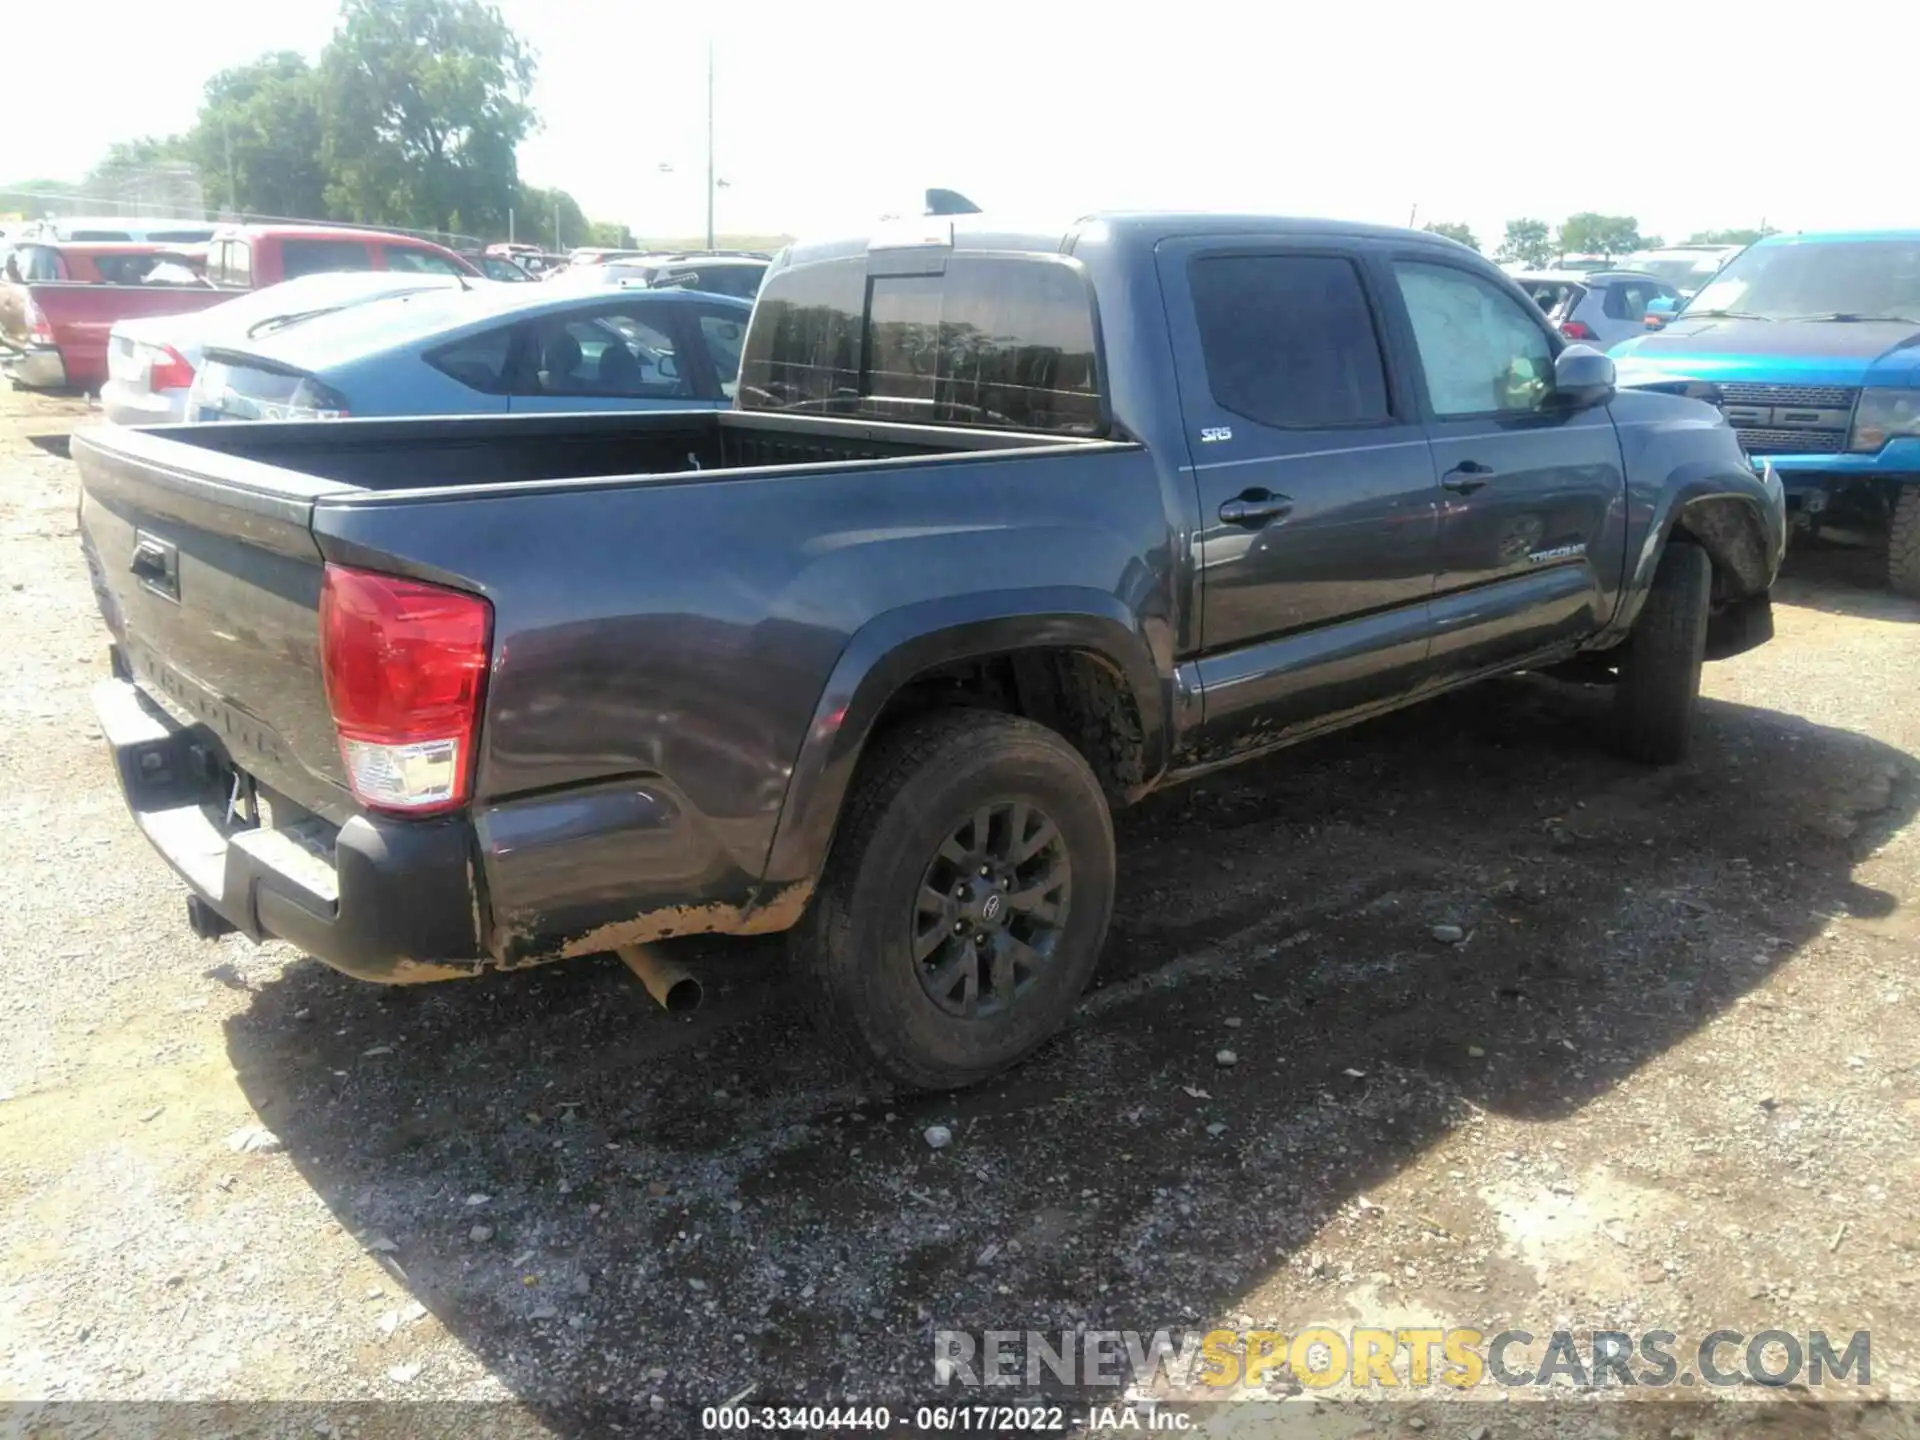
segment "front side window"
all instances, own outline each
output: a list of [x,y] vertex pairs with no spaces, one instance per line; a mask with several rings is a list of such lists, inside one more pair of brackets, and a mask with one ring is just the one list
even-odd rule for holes
[[1190,269],[1190,281],[1210,389],[1220,407],[1267,426],[1308,428],[1373,425],[1390,419],[1384,363],[1370,307],[1355,265],[1346,258],[1308,255],[1234,255],[1197,259]]
[[1546,331],[1508,294],[1483,278],[1450,266],[1404,261],[1395,263],[1396,278],[1409,315],[1432,409],[1442,417],[1536,412],[1552,393],[1553,353]]
[[692,398],[694,394],[693,382],[667,328],[629,311],[610,311],[591,316],[550,317],[535,324],[531,394],[652,399]]
[[311,274],[372,269],[372,263],[368,245],[356,241],[288,238],[282,241],[282,258],[284,278],[295,278]]

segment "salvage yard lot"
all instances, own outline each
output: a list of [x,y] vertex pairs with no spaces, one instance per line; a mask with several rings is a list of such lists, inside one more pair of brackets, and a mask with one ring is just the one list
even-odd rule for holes
[[[1905,1393],[1920,1354],[1920,1151],[1920,826],[1920,608],[1878,589],[1875,557],[1830,549],[1790,558],[1774,644],[1709,670],[1694,761],[1656,772],[1615,759],[1593,740],[1605,695],[1526,679],[1490,684],[1156,798],[1118,820],[1122,873],[1113,931],[1095,989],[1064,1036],[1002,1081],[956,1098],[892,1096],[825,1061],[780,984],[779,944],[704,944],[709,1008],[669,1018],[612,959],[398,992],[360,985],[284,948],[192,939],[179,886],[127,820],[86,700],[106,643],[75,538],[73,466],[28,438],[65,432],[83,404],[0,394],[0,993],[0,1398],[511,1399],[526,1423],[573,1434],[632,1407],[663,1432],[697,1428],[699,1409],[749,1389],[755,1403],[925,1398],[934,1330],[1350,1325],[1872,1332],[1873,1391]],[[1804,1412],[1774,1433],[1847,1433],[1840,1408]],[[1621,1411],[1612,1422],[1667,1435],[1669,1419]]]

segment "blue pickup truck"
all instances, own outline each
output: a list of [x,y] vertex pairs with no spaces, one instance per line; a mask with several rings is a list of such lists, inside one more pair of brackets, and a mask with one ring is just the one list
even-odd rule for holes
[[1865,522],[1888,531],[1888,579],[1894,590],[1920,599],[1920,230],[1783,235],[1764,238],[1733,260],[1663,329],[1613,347],[1621,385],[1695,392],[1719,405],[1753,462],[1770,464],[1782,481],[1798,525],[1809,530]]

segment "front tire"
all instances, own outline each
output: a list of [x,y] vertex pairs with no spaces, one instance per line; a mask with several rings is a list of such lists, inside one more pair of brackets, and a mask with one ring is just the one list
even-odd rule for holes
[[1909,598],[1920,599],[1920,484],[1906,484],[1899,489],[1891,524],[1888,553],[1888,583],[1894,591]]
[[1704,551],[1691,543],[1668,542],[1624,652],[1615,697],[1615,713],[1621,748],[1630,757],[1656,766],[1679,762],[1688,750],[1697,704],[1711,599],[1711,564]]
[[1115,864],[1111,819],[1100,784],[1082,756],[1060,735],[1031,721],[990,711],[958,709],[911,720],[883,739],[861,766],[814,903],[794,935],[801,981],[821,1026],[844,1048],[904,1086],[948,1090],[977,1083],[1020,1061],[1065,1022],[1097,963],[1112,911]]

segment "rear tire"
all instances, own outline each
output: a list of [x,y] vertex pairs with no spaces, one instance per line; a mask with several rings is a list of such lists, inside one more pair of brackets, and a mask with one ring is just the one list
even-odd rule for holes
[[1891,523],[1888,552],[1888,583],[1893,590],[1909,598],[1920,599],[1920,484],[1910,484],[1900,487]]
[[1110,815],[1099,782],[1081,755],[1059,734],[1025,719],[982,710],[955,710],[914,719],[886,737],[862,763],[813,905],[793,935],[800,980],[822,1029],[856,1058],[911,1089],[952,1089],[981,1082],[1025,1057],[1065,1022],[1098,961],[1113,906],[1115,859]]
[[1669,541],[1660,559],[1648,594],[1625,647],[1615,699],[1615,715],[1622,752],[1645,763],[1663,765],[1683,760],[1689,745],[1699,689],[1711,599],[1711,564],[1704,551],[1690,543]]

